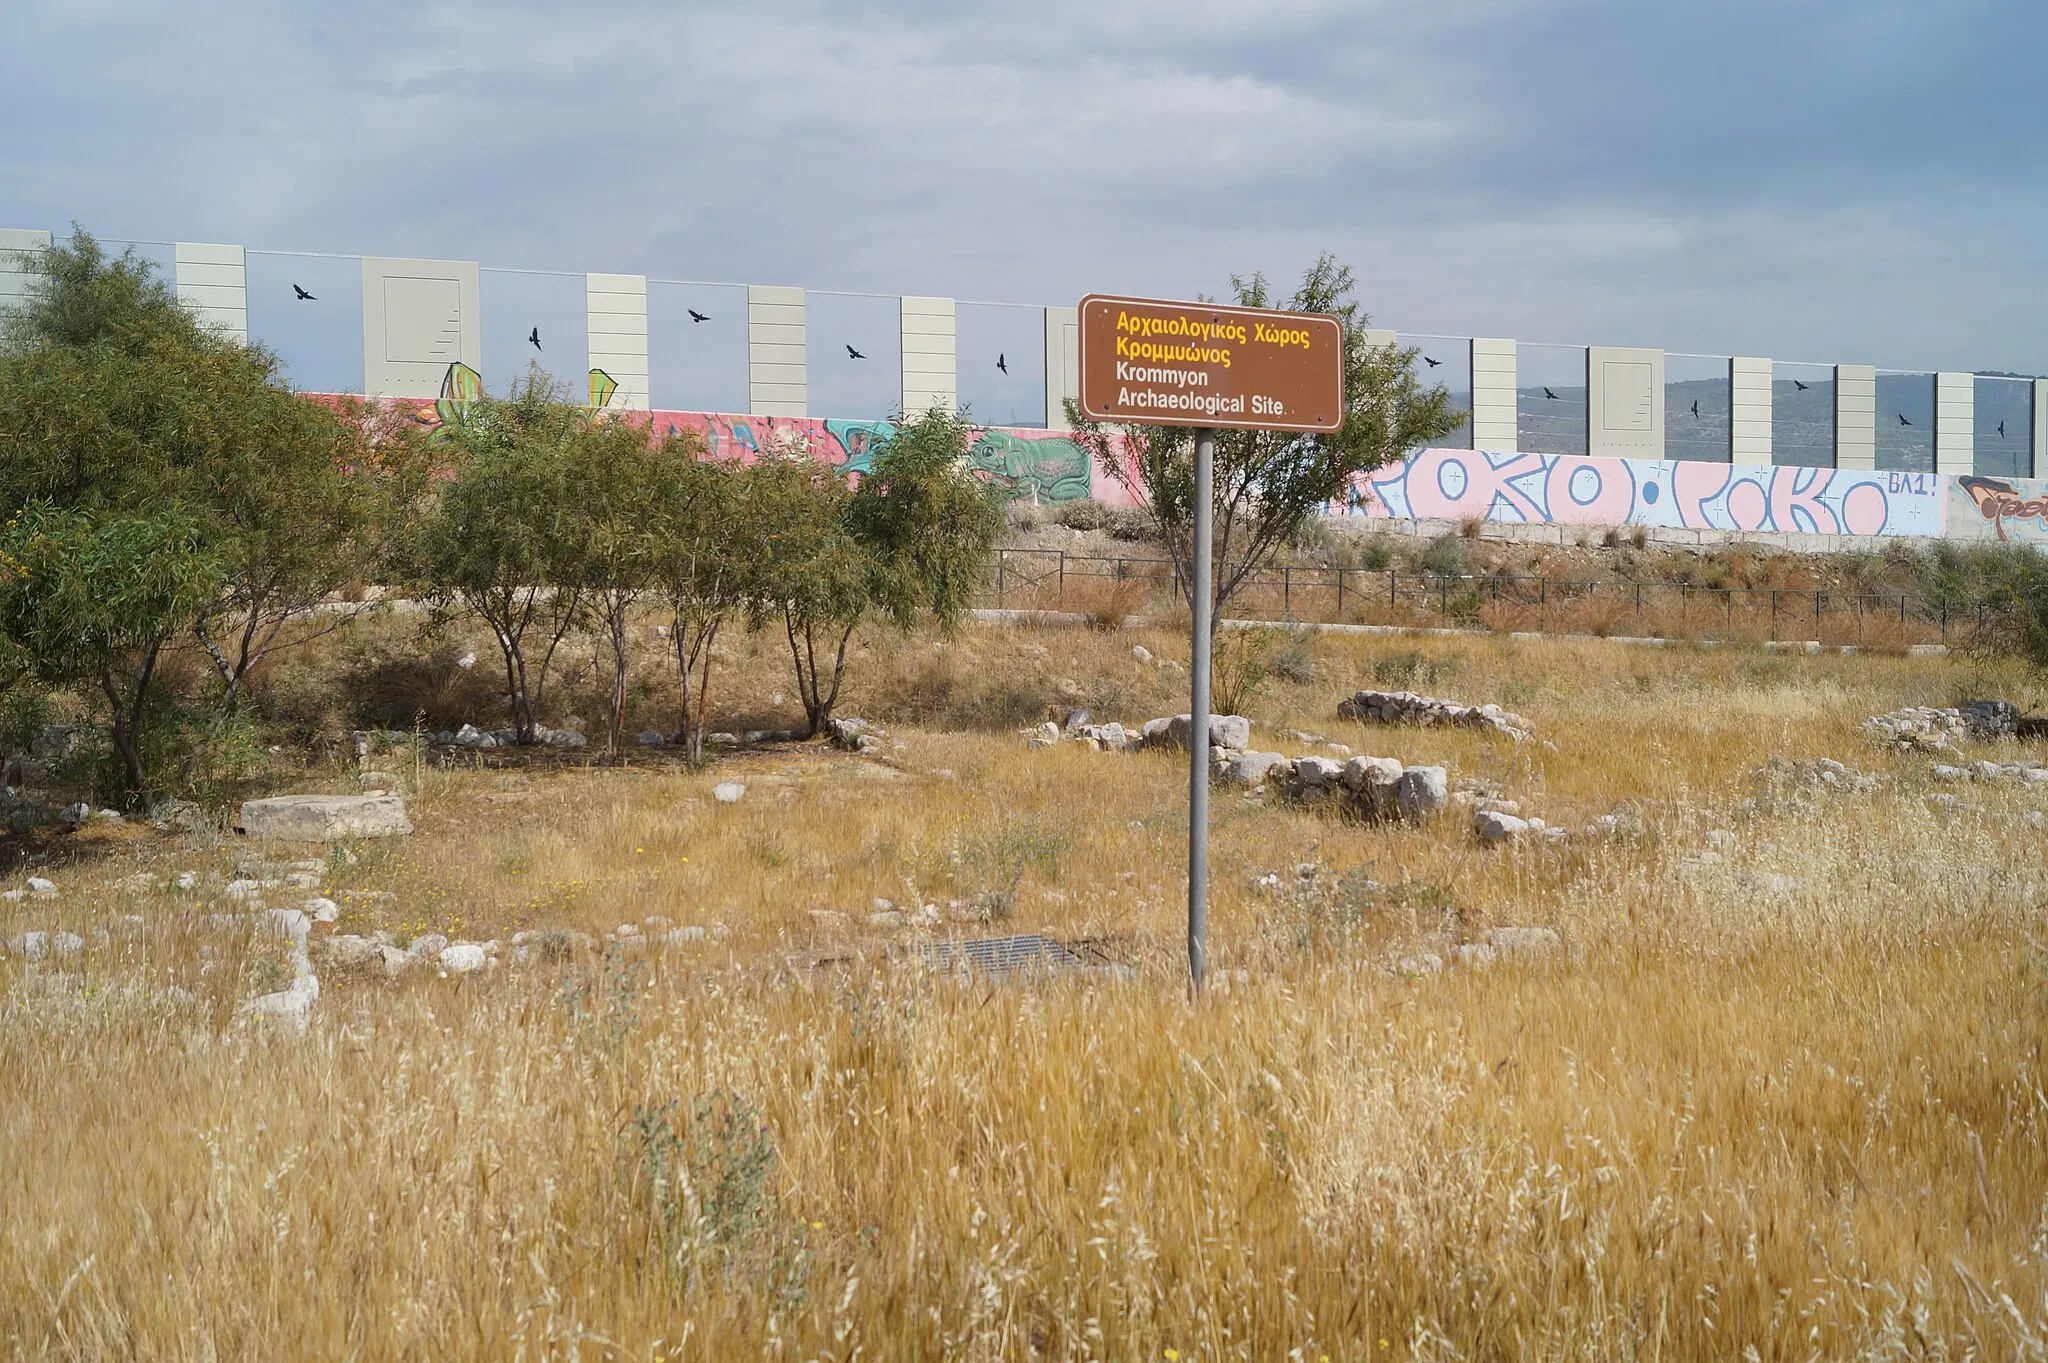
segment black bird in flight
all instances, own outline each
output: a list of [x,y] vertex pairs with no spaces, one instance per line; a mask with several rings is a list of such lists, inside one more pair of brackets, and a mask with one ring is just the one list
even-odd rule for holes
[[858,360],[865,359],[865,355],[857,350],[852,345],[846,344],[845,348],[850,359]]
[[1691,405],[1691,413],[1697,420],[1700,416],[1699,403],[1696,398]]
[[686,309],[693,323],[700,323],[709,320],[709,316],[693,309]]
[[1438,367],[1442,362],[1424,354],[1423,358],[1427,366],[1431,368]]
[[531,330],[528,339],[538,352],[542,349],[537,327]]
[[1901,427],[1909,427],[1913,424],[1902,414],[1897,414],[1897,419]]
[[1548,387],[1544,386],[1543,392],[1546,399],[1554,400],[1558,400],[1558,395]]
[[2005,423],[2002,419],[1997,427],[1997,431],[2002,440],[2006,437],[2005,427]]
[[316,296],[312,294],[294,282],[292,286],[297,300],[304,301],[317,301]]
[[1794,378],[1793,382],[1797,391],[1808,391],[1809,385]]
[[1008,371],[1006,361],[1006,355],[1000,351],[996,365],[999,371],[1007,375]]

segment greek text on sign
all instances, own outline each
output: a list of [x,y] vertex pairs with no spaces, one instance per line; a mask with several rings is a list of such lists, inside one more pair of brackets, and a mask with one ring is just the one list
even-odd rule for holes
[[1080,303],[1080,408],[1090,420],[1111,423],[1335,432],[1343,423],[1343,339],[1340,321],[1327,315],[1090,295]]

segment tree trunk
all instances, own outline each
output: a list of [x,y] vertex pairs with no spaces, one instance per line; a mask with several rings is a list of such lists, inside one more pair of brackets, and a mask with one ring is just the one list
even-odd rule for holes
[[160,639],[144,650],[137,668],[132,697],[124,697],[111,672],[101,673],[100,688],[110,704],[112,741],[123,766],[124,787],[123,804],[131,812],[147,811],[149,799],[140,739],[146,712],[149,687],[162,644]]

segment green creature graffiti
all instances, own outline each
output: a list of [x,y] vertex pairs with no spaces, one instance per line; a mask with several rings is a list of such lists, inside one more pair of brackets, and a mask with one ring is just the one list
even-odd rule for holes
[[1086,453],[1073,441],[1056,437],[1025,439],[1005,431],[989,430],[974,445],[969,453],[970,466],[991,479],[1011,500],[1028,499],[1054,505],[1089,497],[1091,490],[1091,463]]

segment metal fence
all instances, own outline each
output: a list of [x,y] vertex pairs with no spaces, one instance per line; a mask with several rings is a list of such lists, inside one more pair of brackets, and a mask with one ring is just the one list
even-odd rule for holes
[[[1803,641],[1874,647],[1970,643],[1986,623],[1986,607],[1910,593],[1836,591],[1823,589],[1720,587],[1681,583],[1562,579],[1539,576],[1448,575],[1411,571],[1276,566],[1253,574],[1232,598],[1228,618],[1259,622],[1458,626],[1499,630],[1704,639]],[[1170,559],[1071,555],[1059,550],[1000,550],[993,581],[995,607],[1080,612],[1114,625],[1129,617],[1181,609]]]

